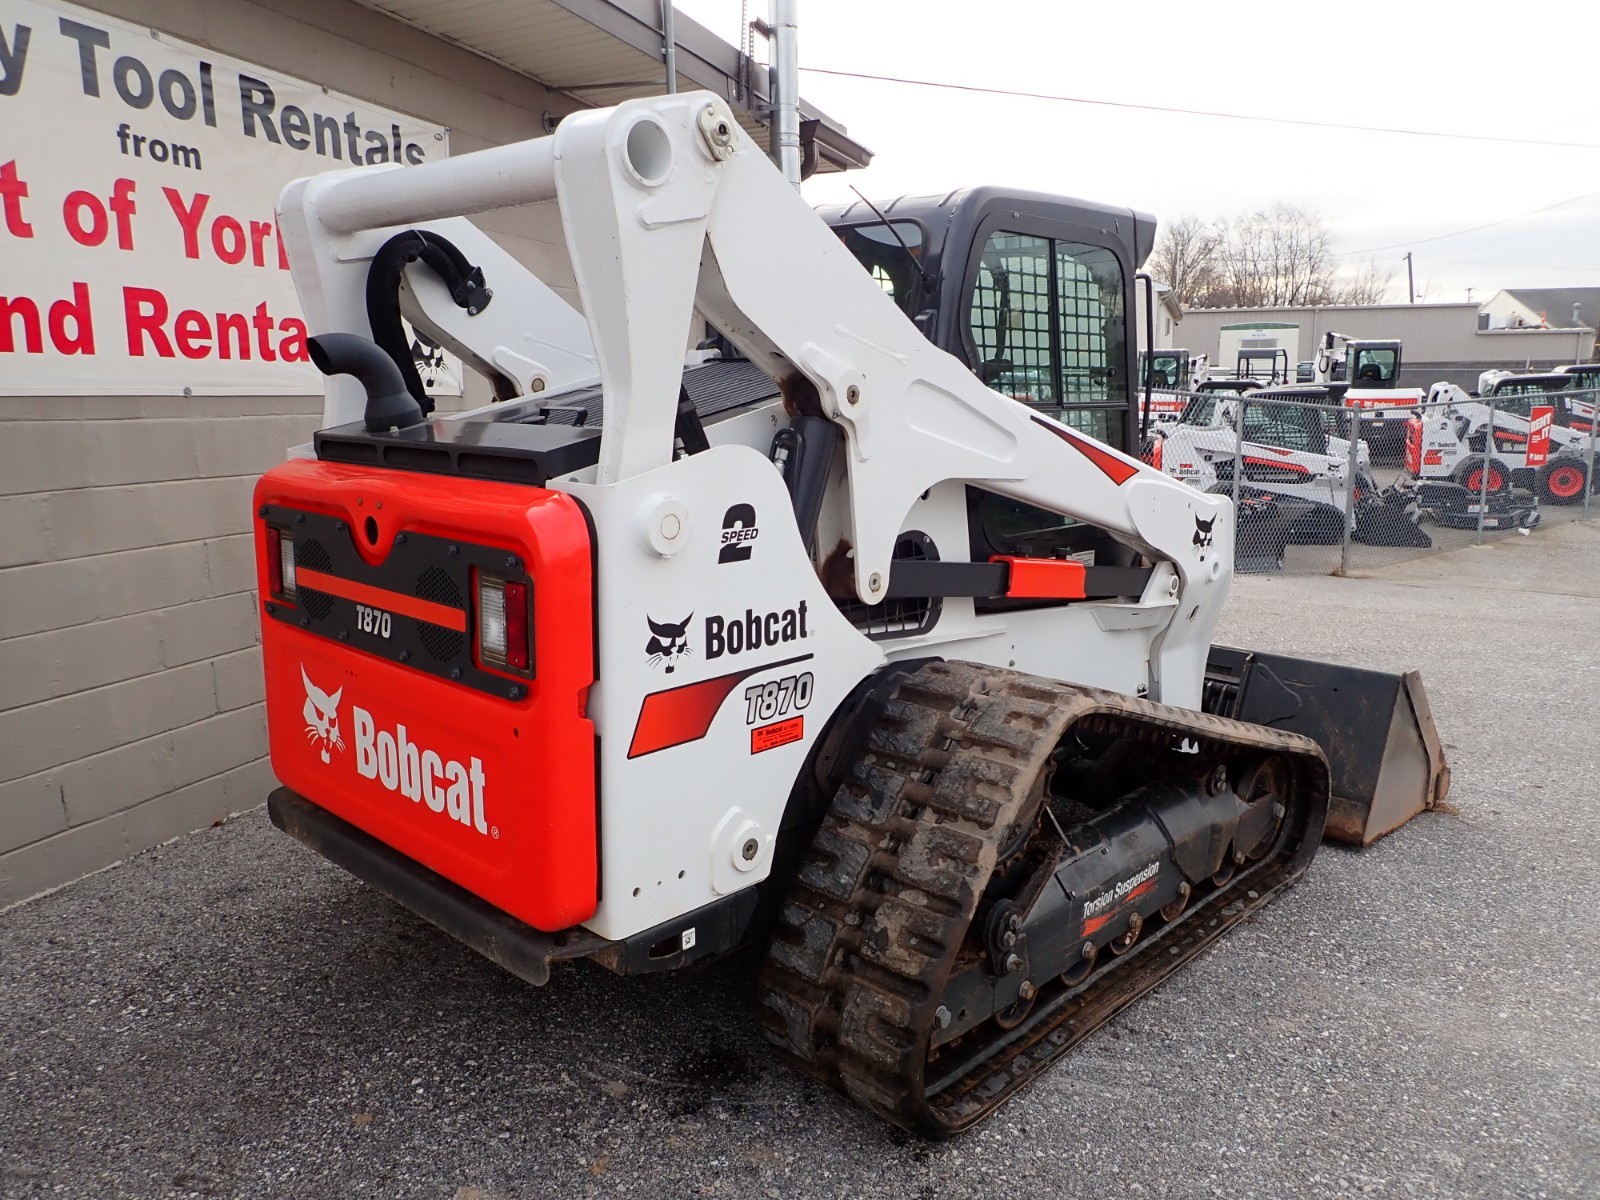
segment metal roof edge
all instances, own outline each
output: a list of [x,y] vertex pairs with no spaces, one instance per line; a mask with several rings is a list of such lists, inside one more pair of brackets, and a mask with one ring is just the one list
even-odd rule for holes
[[[743,52],[682,13],[675,13],[673,22],[677,55],[677,74],[739,106],[763,124],[768,123],[767,69],[751,62],[748,95],[740,96],[739,70]],[[660,27],[661,7],[659,0],[549,0],[555,5],[643,53],[658,56],[662,51],[664,34]],[[800,104],[802,118],[820,120],[817,135],[818,151],[843,170],[867,166],[873,157],[872,151],[849,136],[845,127],[801,97]]]

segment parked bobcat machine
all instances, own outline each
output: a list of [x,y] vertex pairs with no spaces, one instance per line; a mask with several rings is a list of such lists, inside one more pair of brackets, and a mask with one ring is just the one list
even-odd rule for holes
[[1403,454],[1406,423],[1413,411],[1425,401],[1425,394],[1420,388],[1400,386],[1403,347],[1398,340],[1362,340],[1328,330],[1317,350],[1312,382],[1330,386],[1329,399],[1361,413],[1361,436],[1377,455],[1393,458]]
[[1154,350],[1140,350],[1138,362],[1141,403],[1141,421],[1143,425],[1172,423],[1180,420],[1193,391],[1205,383],[1209,375],[1209,357],[1205,354],[1194,355],[1186,348],[1163,348]]
[[[1124,302],[1155,228],[1142,213],[984,189],[884,208],[922,240],[899,264],[900,296],[850,253],[858,241],[886,252],[881,218],[867,211],[828,228],[709,93],[687,93],[569,115],[552,136],[415,167],[357,169],[296,181],[281,197],[280,216],[318,367],[329,375],[323,430],[255,488],[255,527],[274,791],[268,809],[278,826],[527,981],[546,984],[556,960],[589,959],[623,974],[671,971],[764,943],[760,1020],[782,1055],[890,1121],[933,1137],[967,1130],[1117,1011],[1162,981],[1305,872],[1325,831],[1365,843],[1440,800],[1449,778],[1419,679],[1210,645],[1234,560],[1232,510],[1132,457],[1135,349]],[[463,216],[556,201],[583,308],[581,316]],[[399,323],[402,315],[488,380],[502,402],[452,418],[430,418]],[[1059,420],[988,389],[977,373],[1001,359],[1046,373],[1062,404]],[[1060,305],[1079,295],[1084,317],[1072,344],[1047,341]],[[683,353],[704,320],[744,359]]]
[[[1179,423],[1154,426],[1140,454],[1144,461],[1203,491],[1234,495],[1233,472],[1240,472],[1239,500],[1273,501],[1284,520],[1281,544],[1326,545],[1341,543],[1354,506],[1353,539],[1368,545],[1426,548],[1433,543],[1417,526],[1413,499],[1393,488],[1381,489],[1371,473],[1371,452],[1364,441],[1357,443],[1355,487],[1345,487],[1350,465],[1350,442],[1327,432],[1324,410],[1302,403],[1272,400],[1277,390],[1265,389],[1236,398],[1218,394],[1193,396]],[[1251,535],[1252,549],[1265,549],[1273,561],[1282,557],[1276,530],[1261,517],[1251,517],[1261,524]],[[1240,439],[1238,405],[1244,403],[1242,444]]]
[[1407,467],[1418,482],[1417,493],[1425,506],[1435,506],[1426,489],[1438,496],[1453,496],[1440,485],[1458,485],[1464,496],[1446,507],[1464,524],[1477,522],[1475,503],[1486,493],[1493,507],[1491,527],[1537,524],[1537,504],[1517,501],[1511,489],[1533,492],[1539,502],[1561,505],[1579,504],[1592,489],[1593,453],[1590,434],[1555,422],[1556,397],[1542,389],[1549,376],[1505,376],[1491,385],[1491,401],[1474,399],[1453,383],[1435,383],[1426,403],[1408,423]]

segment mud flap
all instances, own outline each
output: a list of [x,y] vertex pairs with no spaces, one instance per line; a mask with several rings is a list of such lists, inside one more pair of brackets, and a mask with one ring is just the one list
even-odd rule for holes
[[1203,709],[1208,713],[1305,735],[1316,741],[1329,758],[1333,794],[1324,837],[1366,847],[1421,812],[1436,807],[1448,793],[1450,774],[1420,675],[1416,670],[1389,673],[1285,656],[1214,646],[1208,659]]

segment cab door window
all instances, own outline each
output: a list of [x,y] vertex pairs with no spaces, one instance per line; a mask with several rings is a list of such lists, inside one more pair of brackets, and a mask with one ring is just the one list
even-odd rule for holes
[[1058,370],[1051,324],[1051,250],[1048,238],[998,231],[990,236],[981,255],[971,306],[971,331],[978,353],[980,378],[992,389],[1032,405],[1049,408],[1058,404]]
[[1122,269],[1113,251],[1084,244],[1003,230],[992,233],[984,244],[970,305],[970,330],[984,382],[997,391],[1045,410],[1064,423],[1110,444],[1122,446],[1127,409],[1125,293]]

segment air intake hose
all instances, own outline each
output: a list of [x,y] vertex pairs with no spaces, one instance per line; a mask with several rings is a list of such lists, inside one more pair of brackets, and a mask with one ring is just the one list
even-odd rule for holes
[[424,412],[407,388],[399,369],[390,356],[371,340],[345,331],[312,336],[307,342],[310,358],[319,371],[328,376],[346,374],[353,376],[364,388],[367,398],[364,416],[365,427],[370,433],[408,427],[424,422]]

